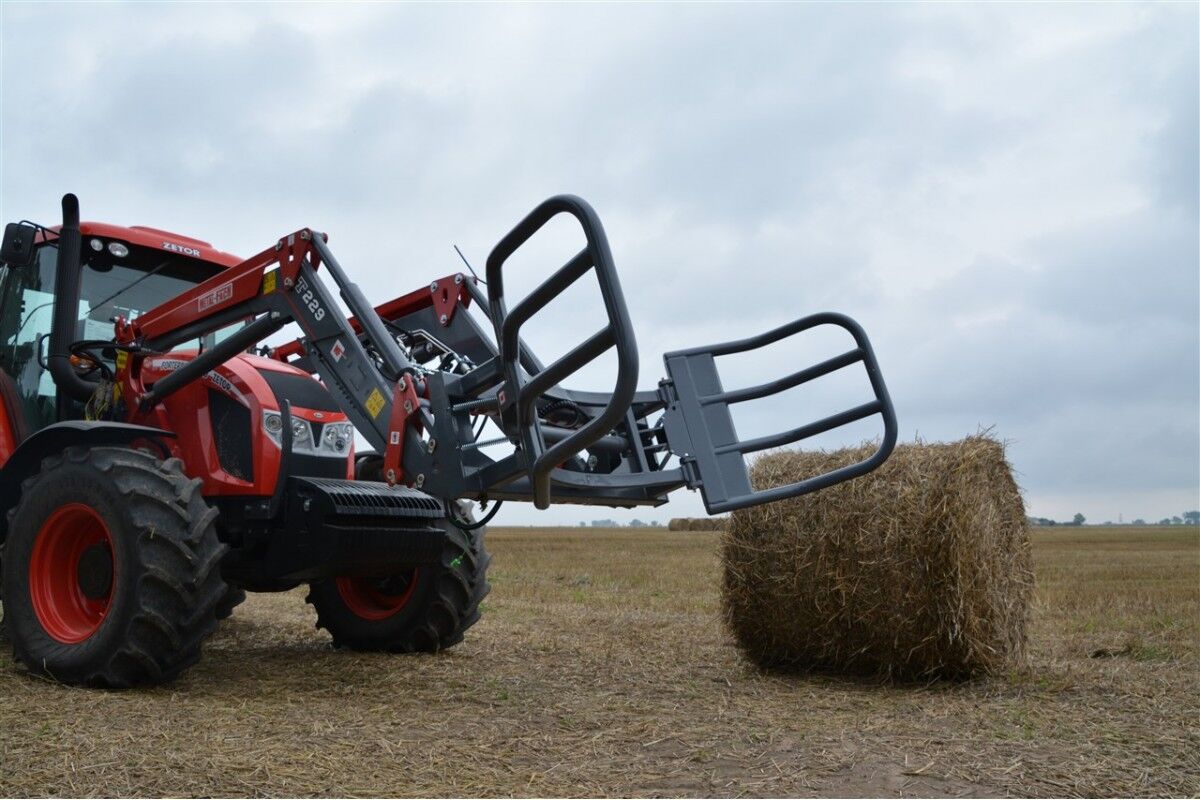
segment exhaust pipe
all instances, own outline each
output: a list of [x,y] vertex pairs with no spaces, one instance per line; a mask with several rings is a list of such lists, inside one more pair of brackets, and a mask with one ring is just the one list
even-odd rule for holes
[[68,193],[62,197],[63,220],[58,240],[52,325],[49,341],[48,367],[58,391],[57,408],[60,421],[68,416],[69,400],[87,401],[92,395],[97,385],[80,377],[71,365],[69,348],[76,339],[81,283],[82,266],[80,261],[81,243],[79,204],[76,195]]

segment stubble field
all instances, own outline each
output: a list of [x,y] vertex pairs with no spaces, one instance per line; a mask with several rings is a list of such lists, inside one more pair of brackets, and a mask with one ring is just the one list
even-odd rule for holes
[[1200,540],[1196,528],[1041,529],[1034,533],[1037,582],[1029,669],[1002,678],[964,684],[888,685],[839,678],[763,675],[741,660],[719,625],[718,534],[569,529],[498,529],[490,534],[493,591],[481,622],[460,647],[436,656],[405,657],[332,652],[301,592],[253,596],[218,631],[200,664],[171,687],[120,693],[67,688],[29,677],[13,663],[6,644],[0,653],[0,795],[553,795],[1154,795],[1195,796],[1200,790]]

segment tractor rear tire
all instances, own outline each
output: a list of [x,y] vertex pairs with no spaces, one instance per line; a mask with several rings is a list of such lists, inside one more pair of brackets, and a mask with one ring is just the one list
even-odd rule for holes
[[214,522],[218,514],[200,496],[201,481],[187,478],[178,459],[161,460],[148,453],[124,448],[100,447],[91,449],[72,448],[43,460],[40,471],[23,483],[18,504],[9,514],[2,583],[6,623],[16,659],[32,672],[66,683],[117,688],[169,682],[199,659],[202,643],[216,628],[216,608],[226,592],[219,565],[227,547],[219,542]]
[[312,582],[306,600],[316,608],[317,627],[327,629],[332,636],[334,647],[363,651],[414,652],[437,652],[462,642],[465,631],[479,620],[481,603],[491,589],[485,574],[492,558],[484,545],[484,528],[464,532],[444,519],[440,523],[448,531],[440,563],[419,566],[387,579],[353,578],[335,578]]

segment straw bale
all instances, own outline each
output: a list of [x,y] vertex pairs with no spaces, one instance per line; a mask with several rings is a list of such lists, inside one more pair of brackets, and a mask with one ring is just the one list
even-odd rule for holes
[[[744,655],[762,667],[807,671],[833,671],[904,679],[961,678],[1002,672],[1023,662],[1033,578],[1030,543],[1022,499],[1000,442],[985,433],[950,444],[900,444],[882,467],[869,475],[806,496],[738,511],[722,539],[724,617]],[[866,458],[876,445],[832,452],[781,451],[760,457],[752,467],[752,481],[758,489],[789,483]]]

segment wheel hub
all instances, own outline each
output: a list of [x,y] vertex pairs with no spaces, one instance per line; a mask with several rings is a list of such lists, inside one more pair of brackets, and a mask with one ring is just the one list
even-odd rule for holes
[[419,572],[415,569],[408,573],[381,579],[342,577],[336,578],[336,586],[341,597],[347,608],[361,618],[376,621],[392,617],[405,607],[415,592]]
[[29,587],[34,612],[46,634],[63,644],[77,644],[91,637],[105,621],[113,596],[116,574],[111,537],[107,524],[96,510],[82,503],[69,503],[55,510],[43,523],[35,539],[29,565]]
[[87,547],[80,557],[77,568],[77,579],[81,590],[87,599],[97,601],[106,599],[111,591],[113,579],[113,566],[112,553],[108,543],[98,542]]

